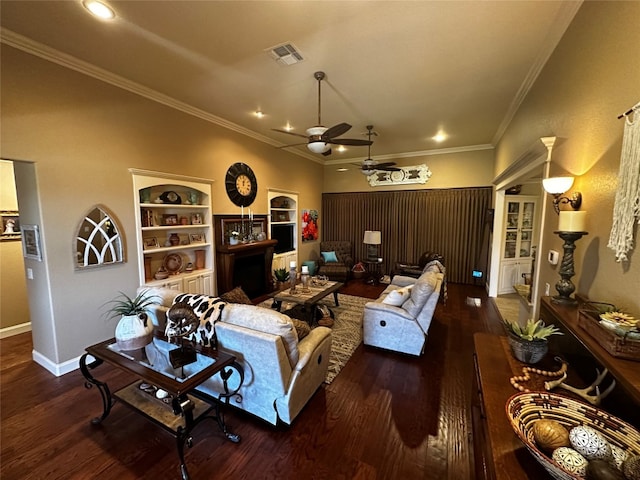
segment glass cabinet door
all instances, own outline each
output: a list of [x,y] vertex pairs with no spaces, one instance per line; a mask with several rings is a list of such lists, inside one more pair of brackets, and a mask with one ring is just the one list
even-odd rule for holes
[[533,227],[534,229],[535,202],[522,200],[507,201],[505,229],[505,239],[503,257],[505,259],[530,258],[532,254],[532,250],[534,234]]

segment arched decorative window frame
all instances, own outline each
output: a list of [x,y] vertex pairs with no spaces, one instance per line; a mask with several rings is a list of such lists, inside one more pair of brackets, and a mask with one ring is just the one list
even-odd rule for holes
[[[101,204],[96,204],[88,209],[80,221],[75,231],[75,235],[73,243],[73,259],[76,270],[85,270],[100,267],[105,267],[126,262],[125,256],[124,239],[121,233],[123,230],[120,223],[110,209]],[[93,245],[90,246],[98,259],[98,263],[92,264],[86,264],[87,253],[87,249],[82,252],[78,252],[78,242],[82,242],[87,247],[90,240],[94,239],[98,234],[107,241],[99,250]],[[85,224],[87,222],[95,227],[86,240],[81,230]],[[110,221],[116,235],[110,236],[103,228],[107,221]],[[96,210],[100,210],[101,216],[100,222],[96,222],[90,215]],[[105,262],[104,260],[106,251],[111,251],[114,261]],[[78,253],[82,253],[82,262],[79,261]]]

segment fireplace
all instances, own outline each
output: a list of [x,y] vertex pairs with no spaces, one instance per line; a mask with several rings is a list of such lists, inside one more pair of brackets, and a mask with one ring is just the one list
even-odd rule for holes
[[274,240],[263,240],[265,241],[234,245],[217,245],[216,250],[217,283],[219,295],[229,291],[240,285],[250,298],[255,298],[272,291],[272,263],[274,251],[274,247],[278,242]]

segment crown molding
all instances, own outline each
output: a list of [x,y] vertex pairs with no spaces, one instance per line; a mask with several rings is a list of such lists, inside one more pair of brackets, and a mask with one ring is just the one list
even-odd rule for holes
[[[35,56],[99,80],[140,96],[227,129],[275,147],[282,147],[286,145],[210,113],[192,106],[125,78],[40,43],[0,26],[0,42]],[[298,150],[287,150],[291,153],[324,165],[322,160],[309,153]]]
[[521,105],[530,91],[541,72],[569,26],[583,2],[583,0],[568,2],[562,2],[559,11],[544,40],[534,64],[532,65],[510,105],[492,140],[492,145],[497,145],[506,131]]
[[[376,155],[374,160],[379,161],[398,160],[396,159],[419,157],[438,155],[451,154],[475,151],[490,150],[496,148],[490,144],[481,144],[479,145],[474,145],[458,147],[454,147],[438,149],[421,151],[408,152],[380,155]],[[324,163],[324,165],[336,165],[366,160],[369,157],[363,156],[365,157],[355,157],[344,159],[329,160]]]

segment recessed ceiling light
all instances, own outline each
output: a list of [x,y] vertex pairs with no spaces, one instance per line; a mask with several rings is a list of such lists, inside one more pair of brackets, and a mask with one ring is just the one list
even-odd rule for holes
[[344,172],[349,170],[348,168],[342,167],[340,169],[339,167],[336,171],[340,172]]
[[115,11],[105,4],[96,0],[84,0],[83,5],[87,10],[95,16],[101,19],[108,20],[115,18]]
[[253,114],[258,118],[262,118],[264,117],[264,113],[260,110],[258,110]]
[[347,148],[345,146],[341,145],[339,146],[338,146],[336,150],[341,153],[347,151]]
[[447,136],[444,132],[441,131],[436,134],[436,135],[432,137],[433,140],[437,142],[441,142],[445,140],[446,140]]
[[282,128],[287,131],[291,131],[295,128],[289,123],[288,123]]

